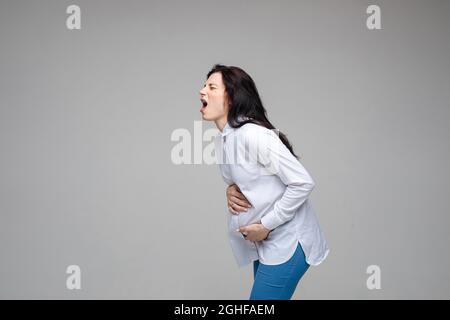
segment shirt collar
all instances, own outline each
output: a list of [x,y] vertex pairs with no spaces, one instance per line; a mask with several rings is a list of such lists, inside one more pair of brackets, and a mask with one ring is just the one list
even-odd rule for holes
[[235,129],[231,127],[228,122],[227,122],[224,127],[221,133],[221,136],[224,137],[230,133]]

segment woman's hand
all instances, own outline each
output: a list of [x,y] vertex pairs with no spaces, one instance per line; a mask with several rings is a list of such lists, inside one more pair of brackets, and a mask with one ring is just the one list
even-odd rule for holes
[[241,232],[246,240],[253,241],[261,241],[266,239],[271,231],[271,230],[265,228],[260,222],[258,223],[240,227],[237,231]]
[[230,212],[233,214],[237,215],[241,212],[247,211],[247,208],[251,208],[251,204],[241,192],[239,188],[236,184],[231,184],[233,185],[228,186],[226,191],[228,207]]

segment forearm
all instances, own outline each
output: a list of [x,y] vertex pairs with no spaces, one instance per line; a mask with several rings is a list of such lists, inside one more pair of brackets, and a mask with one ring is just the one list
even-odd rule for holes
[[281,225],[291,220],[294,216],[300,206],[305,202],[315,186],[314,182],[309,183],[293,184],[287,186],[285,191],[281,199],[275,202],[273,210],[261,218],[261,222],[267,229],[272,230]]

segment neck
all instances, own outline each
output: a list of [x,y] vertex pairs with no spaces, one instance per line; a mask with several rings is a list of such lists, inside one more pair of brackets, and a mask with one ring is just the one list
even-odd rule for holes
[[223,130],[228,120],[227,121],[227,116],[225,116],[217,120],[215,120],[215,123],[218,129],[222,132],[223,132]]

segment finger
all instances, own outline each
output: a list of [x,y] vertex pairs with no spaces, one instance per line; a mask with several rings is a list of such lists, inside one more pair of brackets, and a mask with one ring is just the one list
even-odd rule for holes
[[246,200],[246,198],[244,194],[238,191],[234,190],[230,191],[230,196],[234,196],[243,200]]
[[229,201],[229,205],[227,206],[231,207],[232,211],[236,214],[239,214],[246,211],[247,209],[240,206],[236,204]]
[[247,208],[245,207],[243,207],[235,203],[230,201],[230,205],[235,211],[239,212],[243,212],[247,211]]
[[237,215],[240,213],[238,212],[236,212],[229,204],[228,208],[231,213]]
[[237,185],[233,185],[233,187],[230,187],[227,193],[229,193],[231,195],[235,196],[244,200],[247,200],[245,196],[241,191]]
[[238,204],[231,202],[230,201],[230,206],[232,207],[235,212],[240,212],[238,213],[246,212],[248,208],[240,206]]
[[230,199],[230,201],[242,207],[250,207],[250,205],[248,201],[244,200],[242,200],[234,196],[231,196]]
[[237,199],[241,200],[241,201],[240,205],[243,206],[251,207],[251,204],[245,196],[241,193],[233,193],[235,194],[230,194],[230,198],[233,197],[237,198]]
[[240,226],[242,227],[239,227],[236,231],[243,233],[244,232],[248,233],[246,229],[248,227],[244,226]]
[[250,205],[251,205],[247,198],[241,193],[239,192],[230,192],[228,196],[230,197],[234,197],[239,199]]

